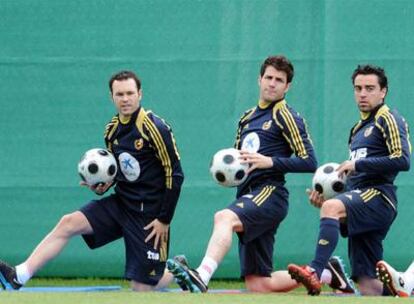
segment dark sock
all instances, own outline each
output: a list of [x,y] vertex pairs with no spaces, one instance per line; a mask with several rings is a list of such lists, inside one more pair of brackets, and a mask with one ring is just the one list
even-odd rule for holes
[[335,249],[338,242],[339,232],[339,220],[330,218],[321,218],[320,223],[320,227],[318,241],[317,245],[314,259],[311,263],[310,266],[315,269],[317,275],[320,278],[323,270],[325,267],[329,259],[332,255]]

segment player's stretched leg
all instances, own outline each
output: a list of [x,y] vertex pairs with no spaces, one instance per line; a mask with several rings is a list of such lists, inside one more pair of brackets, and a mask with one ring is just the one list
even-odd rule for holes
[[184,285],[192,292],[206,292],[208,288],[208,284],[217,267],[229,250],[231,246],[233,232],[242,231],[242,224],[236,214],[230,210],[225,209],[215,213],[213,232],[208,245],[205,256],[197,269],[190,268],[187,261],[179,258],[169,259],[167,262],[167,267],[169,270],[179,282],[184,282]]
[[299,283],[302,283],[307,289],[309,295],[319,295],[322,286],[320,283],[320,279],[323,271],[336,247],[339,236],[339,218],[343,218],[346,217],[346,210],[343,202],[337,199],[332,199],[324,202],[321,208],[321,216],[318,241],[314,258],[310,265],[301,266],[294,264],[287,265],[290,276]]
[[4,262],[0,262],[0,281],[3,288],[8,289],[18,289],[23,285],[43,266],[49,261],[56,257],[66,245],[71,237],[75,235],[92,233],[92,228],[84,215],[81,212],[77,211],[76,212],[63,216],[56,226],[39,244],[25,262],[15,267],[10,266]]
[[[296,280],[292,279],[287,271],[276,271],[271,274],[271,277],[256,276],[254,275],[246,276],[245,280],[247,289],[256,292],[287,292],[301,286]],[[338,291],[343,293],[358,294],[358,292],[352,280],[350,279],[345,270],[345,265],[340,257],[335,256],[330,258],[326,268],[322,271],[320,283],[329,285],[334,291]]]

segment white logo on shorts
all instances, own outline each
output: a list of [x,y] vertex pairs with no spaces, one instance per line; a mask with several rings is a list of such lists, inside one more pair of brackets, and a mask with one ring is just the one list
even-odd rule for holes
[[147,253],[147,259],[152,260],[157,260],[157,262],[160,258],[159,253],[153,252],[148,250]]

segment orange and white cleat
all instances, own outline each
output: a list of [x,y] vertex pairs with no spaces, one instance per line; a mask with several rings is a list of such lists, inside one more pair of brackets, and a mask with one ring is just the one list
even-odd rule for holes
[[379,261],[376,266],[377,276],[379,280],[380,280],[393,296],[400,297],[409,297],[412,291],[407,288],[404,280],[403,273],[396,271],[394,268],[384,261]]
[[295,280],[299,283],[301,283],[305,286],[307,290],[309,295],[319,295],[321,291],[322,286],[318,277],[315,271],[311,267],[307,265],[301,266],[294,264],[288,264],[288,273],[290,274],[291,278]]

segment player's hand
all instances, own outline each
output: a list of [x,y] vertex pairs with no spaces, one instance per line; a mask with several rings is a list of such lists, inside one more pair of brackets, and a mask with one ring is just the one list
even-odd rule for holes
[[245,164],[249,164],[249,169],[248,167],[247,174],[248,174],[254,170],[257,169],[262,169],[271,168],[273,165],[273,161],[271,157],[265,156],[259,153],[255,152],[254,153],[242,150],[241,152],[240,150],[240,163]]
[[84,181],[80,181],[80,185],[82,186],[86,186],[87,187],[92,191],[99,195],[101,195],[104,193],[112,186],[113,182],[109,182],[104,184],[105,183],[100,183],[96,185],[89,185],[85,182]]
[[338,168],[336,170],[338,174],[338,176],[342,178],[345,175],[349,175],[353,172],[355,171],[355,161],[347,160],[340,164]]
[[317,208],[321,208],[325,200],[322,194],[321,194],[317,191],[316,190],[306,189],[306,193],[308,194],[310,203]]
[[169,224],[165,224],[158,220],[159,219],[154,219],[154,220],[144,227],[144,230],[148,230],[152,229],[151,231],[145,240],[146,243],[155,237],[154,242],[154,249],[157,249],[161,241],[166,241],[168,236]]

